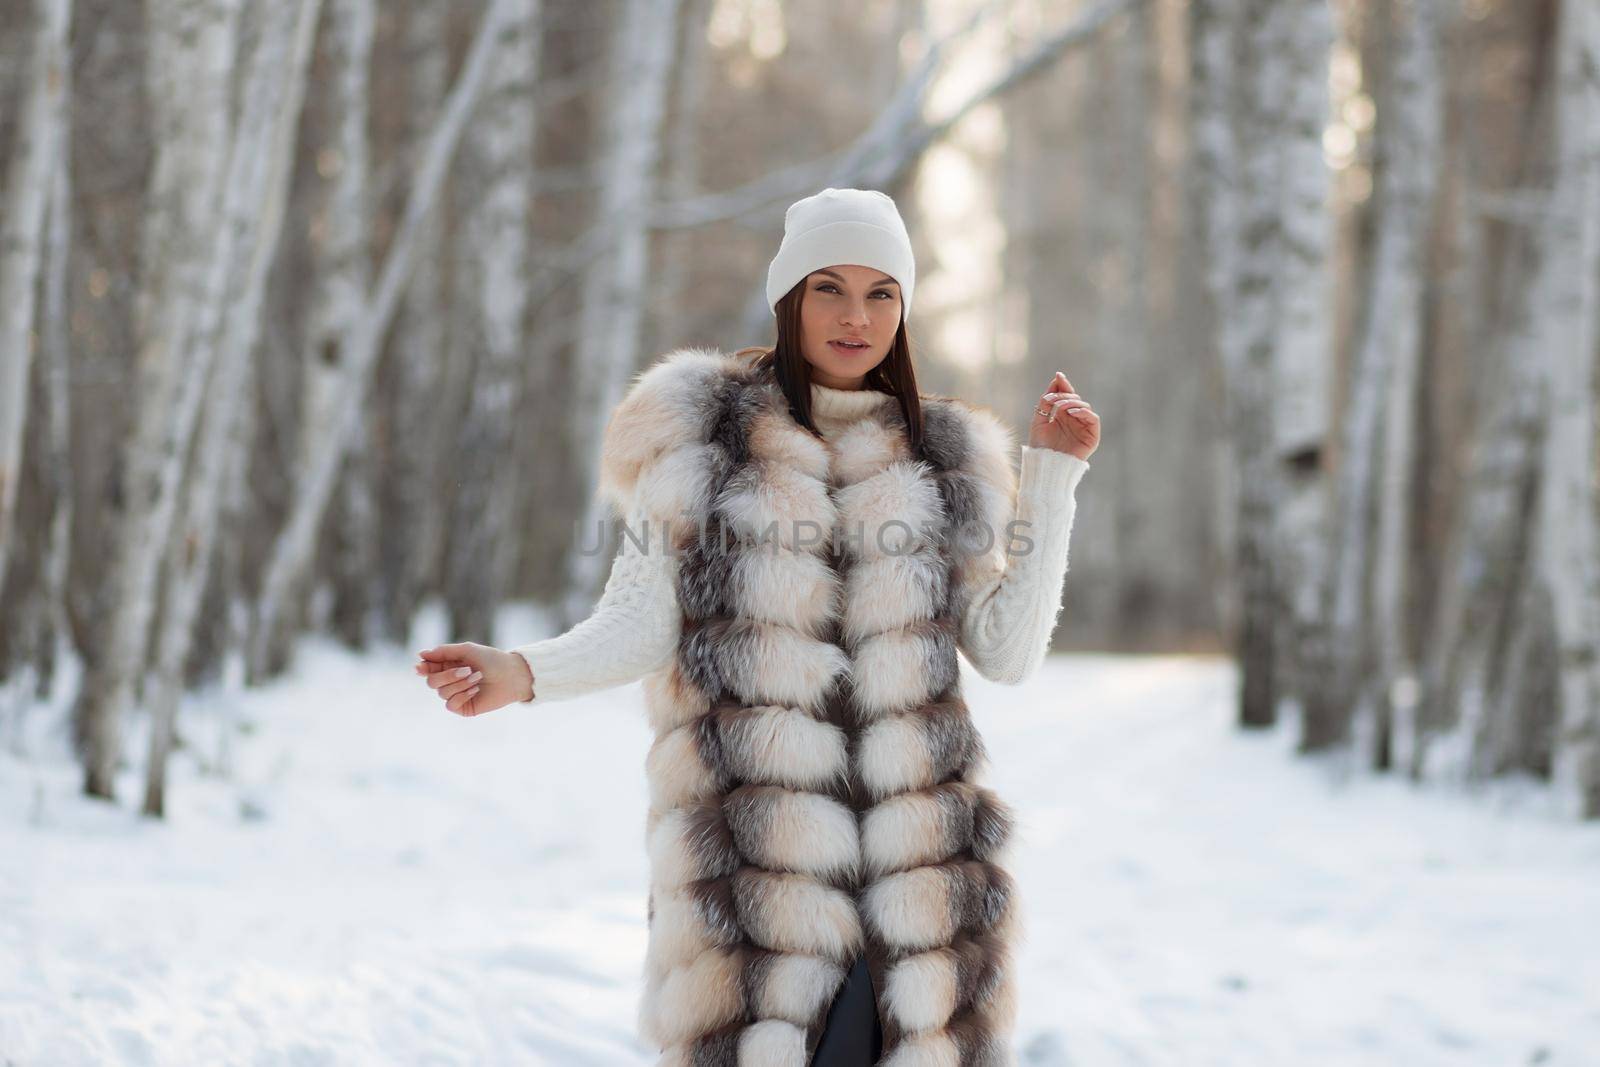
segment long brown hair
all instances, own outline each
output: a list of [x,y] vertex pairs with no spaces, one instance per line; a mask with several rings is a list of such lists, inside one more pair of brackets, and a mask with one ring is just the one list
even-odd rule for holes
[[[810,364],[805,360],[801,345],[801,307],[807,285],[803,278],[779,300],[775,307],[777,337],[774,346],[752,346],[737,350],[736,356],[758,354],[752,363],[756,368],[770,372],[788,400],[791,414],[797,423],[816,435],[821,436],[811,414],[811,383]],[[863,387],[888,393],[896,398],[907,430],[907,440],[913,455],[921,455],[923,439],[922,411],[905,321],[902,316],[887,357],[866,373]]]

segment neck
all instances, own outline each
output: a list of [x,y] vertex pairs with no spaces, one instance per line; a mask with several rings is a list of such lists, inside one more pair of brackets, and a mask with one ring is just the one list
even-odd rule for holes
[[866,388],[866,377],[864,373],[851,377],[834,376],[814,364],[809,369],[810,378],[813,383],[839,390],[851,391]]
[[811,403],[813,417],[822,420],[852,420],[866,415],[893,399],[890,394],[864,386],[851,389],[841,389],[811,382]]

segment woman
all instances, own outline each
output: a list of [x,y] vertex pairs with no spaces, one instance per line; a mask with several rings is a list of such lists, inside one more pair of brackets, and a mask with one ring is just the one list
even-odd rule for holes
[[910,238],[892,199],[877,191],[828,188],[791,206],[766,285],[778,328],[773,349],[671,351],[636,378],[605,429],[599,491],[626,522],[622,547],[595,613],[565,634],[510,650],[456,643],[422,651],[416,668],[452,712],[471,716],[515,702],[547,703],[642,678],[655,740],[648,755],[649,941],[637,1027],[669,1064],[827,1066],[1009,1063],[1015,1004],[1013,959],[1021,924],[1004,860],[1014,821],[1009,808],[980,781],[987,757],[961,697],[957,647],[985,677],[1012,684],[1030,677],[1044,657],[1060,606],[1076,487],[1099,440],[1099,418],[1058,371],[1035,406],[1017,477],[1010,429],[984,408],[918,392],[905,328],[915,284]]

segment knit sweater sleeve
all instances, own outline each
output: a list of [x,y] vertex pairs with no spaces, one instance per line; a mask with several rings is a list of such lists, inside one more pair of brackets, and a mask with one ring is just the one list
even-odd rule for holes
[[523,704],[542,704],[575,697],[638,680],[672,661],[682,625],[675,593],[677,556],[663,549],[655,523],[646,522],[644,510],[636,508],[629,515],[626,530],[635,531],[636,540],[624,535],[601,598],[590,615],[562,634],[509,649],[526,660],[532,673],[534,697]]
[[1062,589],[1068,566],[1069,539],[1075,514],[1077,485],[1090,466],[1085,460],[1057,450],[1023,445],[1015,514],[1020,533],[1032,543],[1017,541],[1017,550],[1004,556],[1004,566],[989,569],[967,604],[960,621],[960,646],[980,675],[997,682],[1016,685],[1031,676],[1043,662],[1062,606]]

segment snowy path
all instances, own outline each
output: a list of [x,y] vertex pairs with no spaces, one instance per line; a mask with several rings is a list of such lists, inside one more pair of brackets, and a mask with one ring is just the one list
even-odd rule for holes
[[[292,679],[227,703],[254,731],[235,735],[236,783],[201,776],[188,756],[176,762],[170,825],[145,824],[132,814],[141,785],[132,771],[120,781],[121,810],[83,802],[59,739],[39,736],[56,711],[33,711],[29,745],[58,753],[40,766],[0,754],[0,1064],[39,1067],[91,1064],[334,1064],[645,1065],[652,1061],[631,1031],[644,938],[643,761],[648,741],[638,686],[530,712],[513,708],[468,721],[448,715],[409,672],[409,649],[357,659],[312,642]],[[1028,686],[1006,689],[967,673],[968,695],[995,762],[990,781],[1018,810],[1023,841],[1015,865],[1027,921],[1018,1059],[1038,1067],[1596,1064],[1600,1059],[1600,827],[1561,823],[1536,789],[1465,797],[1382,779],[1339,780],[1332,762],[1289,759],[1283,734],[1242,737],[1229,728],[1230,666],[1214,660],[1056,656]],[[197,748],[214,752],[222,700],[184,709]]]

